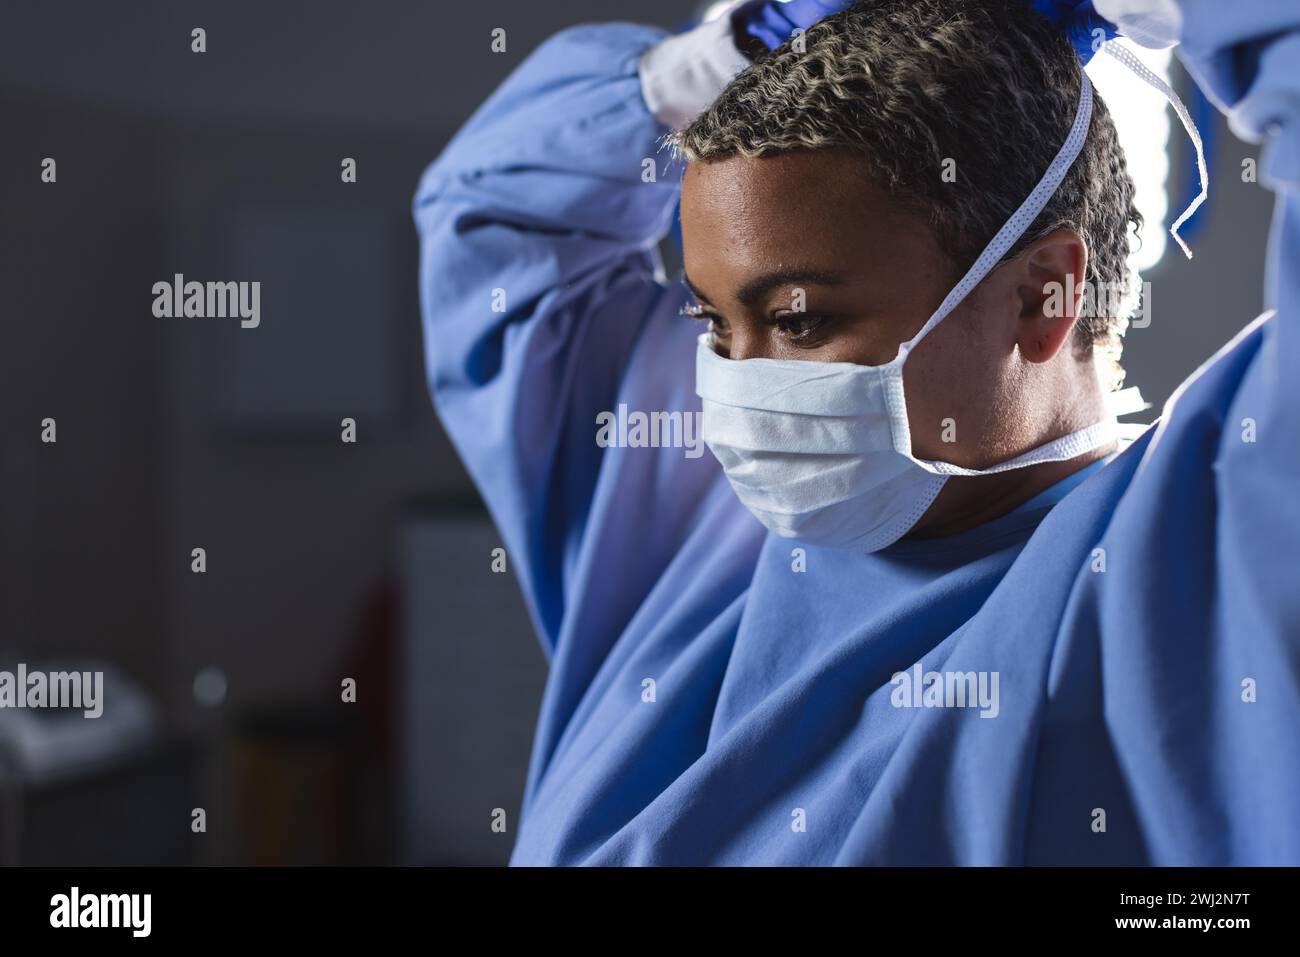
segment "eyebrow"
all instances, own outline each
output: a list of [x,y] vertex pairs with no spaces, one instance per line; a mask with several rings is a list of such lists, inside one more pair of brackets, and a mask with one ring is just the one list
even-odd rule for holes
[[[827,286],[841,285],[847,282],[846,278],[840,275],[819,270],[794,267],[788,267],[765,273],[746,282],[736,293],[736,299],[743,305],[752,306],[765,294],[775,288],[794,283],[804,283]],[[706,303],[711,302],[683,271],[683,281],[690,291],[700,300]]]

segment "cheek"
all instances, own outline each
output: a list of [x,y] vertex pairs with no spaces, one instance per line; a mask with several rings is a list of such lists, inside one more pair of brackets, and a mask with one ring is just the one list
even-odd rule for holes
[[[894,318],[890,316],[874,316],[868,321],[851,322],[834,330],[823,354],[814,357],[824,361],[851,362],[862,365],[874,366],[887,364],[896,358],[901,343],[910,338],[915,328],[911,320]],[[905,366],[905,373],[910,375],[911,359]]]
[[958,312],[948,317],[927,335],[908,358],[904,366],[904,384],[914,452],[924,458],[954,461],[965,456],[953,454],[978,449],[990,425],[990,416],[997,403],[1001,379],[1006,373],[1004,360],[985,338],[962,324],[967,317]]

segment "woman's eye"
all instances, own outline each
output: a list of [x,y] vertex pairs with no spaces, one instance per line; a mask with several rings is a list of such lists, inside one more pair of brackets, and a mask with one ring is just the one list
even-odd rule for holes
[[811,339],[824,327],[827,321],[825,317],[804,313],[790,313],[777,316],[776,323],[786,337],[793,341],[801,341]]
[[717,335],[725,335],[728,329],[726,321],[720,316],[697,305],[685,305],[680,310],[681,315],[703,322],[708,323],[709,331]]

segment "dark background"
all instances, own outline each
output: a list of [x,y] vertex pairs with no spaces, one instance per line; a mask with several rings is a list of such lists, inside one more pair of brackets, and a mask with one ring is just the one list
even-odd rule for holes
[[[434,3],[8,2],[0,16],[0,363],[0,665],[110,667],[148,703],[143,731],[116,735],[107,720],[83,752],[47,747],[49,769],[27,774],[0,726],[0,863],[502,863],[512,844],[544,663],[511,577],[489,572],[490,550],[500,544],[425,394],[410,202],[421,169],[509,70],[556,29],[583,21],[625,19],[679,27],[700,5],[684,0]],[[1262,259],[1270,201],[1261,187],[1240,182],[1241,158],[1256,155],[1215,121],[1211,198],[1196,220],[1194,263],[1172,249],[1148,277],[1156,286],[1152,327],[1130,333],[1124,359],[1130,378],[1156,403],[1261,309]],[[188,279],[262,281],[262,327],[245,330],[235,320],[155,319],[151,286],[180,272]],[[1179,209],[1190,159],[1175,125],[1173,203]],[[358,679],[358,703],[340,703],[341,678]],[[340,182],[341,158],[357,159],[358,182]],[[341,443],[339,421],[356,418],[358,442]],[[40,182],[42,158],[57,159],[57,184]],[[207,53],[191,53],[191,28],[207,29]],[[40,421],[56,418],[58,443],[42,444]],[[507,810],[508,833],[490,831],[492,808]],[[192,548],[207,549],[207,573],[191,572]],[[507,53],[490,52],[491,30],[507,30]],[[207,832],[191,832],[192,809],[207,811]]]

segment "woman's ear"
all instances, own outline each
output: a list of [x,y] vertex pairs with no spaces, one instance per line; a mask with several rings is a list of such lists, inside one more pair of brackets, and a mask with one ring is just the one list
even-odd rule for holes
[[1019,310],[1016,341],[1022,355],[1030,362],[1043,363],[1053,358],[1068,339],[1085,301],[1085,282],[1088,252],[1085,241],[1072,229],[1060,227],[1036,240],[1017,258],[1016,294]]

